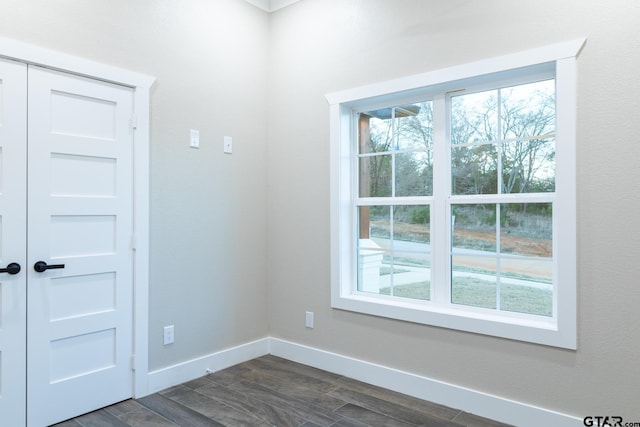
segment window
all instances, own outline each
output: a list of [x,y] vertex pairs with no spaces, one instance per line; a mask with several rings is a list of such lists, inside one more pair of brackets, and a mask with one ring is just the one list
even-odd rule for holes
[[331,108],[331,131],[332,307],[432,325],[568,348],[576,348],[575,173],[575,58],[585,40],[580,40],[327,95]]

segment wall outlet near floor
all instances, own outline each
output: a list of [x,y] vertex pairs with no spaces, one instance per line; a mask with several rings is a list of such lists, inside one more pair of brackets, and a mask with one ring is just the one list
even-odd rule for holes
[[165,326],[163,329],[163,343],[164,345],[168,345],[174,343],[174,325],[168,325],[170,326]]
[[305,327],[308,328],[313,329],[314,327],[314,313],[310,311],[306,311],[305,323]]

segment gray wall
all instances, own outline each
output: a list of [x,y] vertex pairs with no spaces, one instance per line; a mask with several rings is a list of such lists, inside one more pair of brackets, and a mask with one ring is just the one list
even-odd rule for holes
[[[90,0],[0,0],[0,35],[97,61],[152,75],[157,78],[151,94],[151,249],[149,346],[151,370],[157,369],[266,336],[268,332],[266,296],[267,292],[267,140],[267,81],[268,15],[247,3],[237,0]],[[162,326],[175,324],[175,345],[162,346]],[[189,129],[200,130],[201,146],[199,150],[189,148]],[[222,149],[225,134],[234,137],[234,154],[225,156]]]
[[[151,93],[151,219],[150,368],[157,369],[270,335],[574,415],[620,414],[630,421],[640,420],[638,404],[640,337],[638,318],[639,200],[634,191],[640,184],[639,71],[640,67],[640,3],[636,0],[539,0],[532,2],[505,0],[304,0],[270,16],[240,0],[65,0],[0,0],[0,35],[156,76],[158,80]],[[584,36],[589,38],[578,62],[578,173],[579,349],[575,352],[329,309],[329,155],[326,93]],[[176,325],[176,343],[168,348],[161,345],[162,325]],[[188,148],[188,129],[200,129],[202,149]],[[234,136],[234,155],[222,155],[222,136]],[[316,329],[304,329],[304,310],[315,311]]]
[[[616,413],[625,416],[625,421],[640,420],[640,370],[638,366],[640,351],[638,260],[640,256],[640,201],[635,193],[640,180],[640,100],[640,1],[540,0],[530,2],[506,0],[304,0],[272,16],[270,48],[269,223],[270,260],[269,295],[271,335],[478,390],[579,416]],[[325,93],[586,36],[588,41],[578,61],[578,269],[579,350],[571,351],[385,319],[330,309],[329,268],[329,119]],[[315,311],[315,330],[304,329],[304,310]]]

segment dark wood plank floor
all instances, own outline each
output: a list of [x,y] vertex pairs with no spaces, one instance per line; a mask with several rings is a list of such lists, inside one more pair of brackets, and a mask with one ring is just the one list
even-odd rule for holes
[[137,427],[156,426],[160,427],[241,426],[313,427],[318,426],[353,427],[375,426],[403,427],[414,426],[445,427],[473,426],[478,427],[494,427],[506,425],[461,411],[411,397],[269,355],[247,362],[137,400],[128,400],[56,425],[56,427],[99,427],[104,426]]

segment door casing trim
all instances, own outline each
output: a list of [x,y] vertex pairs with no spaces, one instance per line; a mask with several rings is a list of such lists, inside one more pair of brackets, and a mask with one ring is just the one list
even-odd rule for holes
[[0,57],[28,64],[40,66],[133,88],[134,92],[134,142],[133,199],[134,210],[133,214],[134,234],[132,243],[134,272],[133,283],[133,348],[132,365],[134,382],[131,396],[138,398],[148,394],[148,351],[149,335],[148,330],[149,308],[148,300],[149,294],[149,207],[150,167],[149,163],[150,133],[150,90],[155,81],[155,77],[108,65],[9,38],[0,37]]

